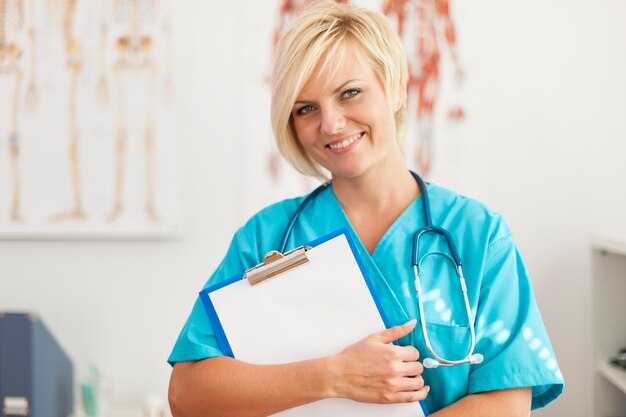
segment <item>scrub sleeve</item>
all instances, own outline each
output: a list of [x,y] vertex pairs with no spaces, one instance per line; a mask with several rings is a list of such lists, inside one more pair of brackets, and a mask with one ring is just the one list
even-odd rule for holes
[[484,362],[476,366],[469,376],[469,394],[506,388],[532,387],[532,409],[543,407],[559,396],[563,390],[563,378],[555,358],[550,341],[536,303],[526,269],[511,236],[511,234],[495,241],[489,245],[480,291],[476,322],[477,334],[476,352],[484,354]]

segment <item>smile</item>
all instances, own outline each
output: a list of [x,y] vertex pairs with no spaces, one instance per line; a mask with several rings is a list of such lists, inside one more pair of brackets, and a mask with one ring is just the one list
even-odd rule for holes
[[343,150],[349,147],[360,139],[362,138],[363,134],[362,132],[346,138],[340,141],[334,142],[326,145],[326,147],[330,148],[332,150],[336,151]]

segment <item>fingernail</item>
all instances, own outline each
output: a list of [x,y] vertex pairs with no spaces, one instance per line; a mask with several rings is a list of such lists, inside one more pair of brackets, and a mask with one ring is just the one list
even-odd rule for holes
[[408,327],[410,327],[416,324],[416,319],[413,319],[409,321],[404,324],[403,326]]

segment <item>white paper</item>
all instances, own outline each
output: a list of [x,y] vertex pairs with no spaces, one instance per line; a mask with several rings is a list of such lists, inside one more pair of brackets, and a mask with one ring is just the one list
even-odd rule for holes
[[[386,328],[352,252],[346,237],[342,234],[308,251],[309,262],[251,287],[247,279],[234,283],[209,294],[234,355],[238,360],[258,364],[271,364],[295,362],[334,354],[369,335]],[[425,416],[419,403],[381,405],[361,403],[345,399],[327,399],[282,412],[275,415],[287,417],[351,416],[406,417]]]

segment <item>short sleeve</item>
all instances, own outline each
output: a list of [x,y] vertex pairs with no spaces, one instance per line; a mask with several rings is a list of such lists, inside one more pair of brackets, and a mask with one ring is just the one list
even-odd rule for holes
[[[214,331],[206,313],[199,295],[193,306],[191,313],[178,338],[168,361],[172,367],[175,362],[191,361],[224,355],[220,349]],[[254,240],[246,237],[245,229],[241,228],[234,236],[226,255],[221,263],[205,284],[205,288],[240,273],[248,267],[255,264],[258,254],[251,245]]]
[[564,386],[563,378],[534,296],[528,273],[510,234],[492,242],[488,248],[476,316],[476,352],[484,355],[484,361],[480,364],[473,366],[470,374],[469,394],[502,389],[532,387],[532,410],[545,406],[560,395]]

